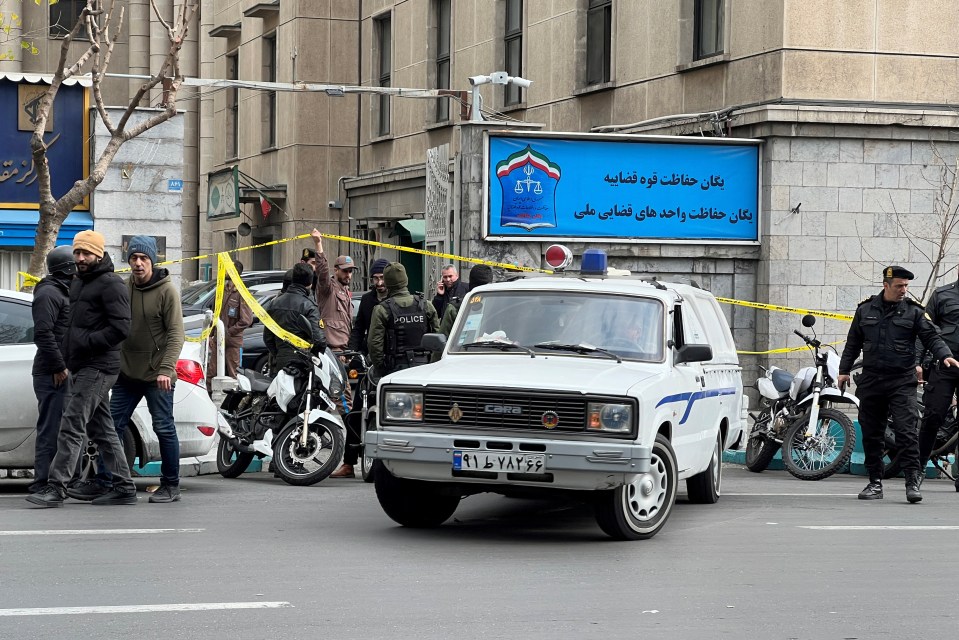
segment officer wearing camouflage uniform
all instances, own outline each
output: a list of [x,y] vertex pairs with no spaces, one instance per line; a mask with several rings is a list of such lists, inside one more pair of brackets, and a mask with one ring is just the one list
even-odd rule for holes
[[857,396],[860,401],[859,421],[862,433],[866,468],[869,474],[869,483],[857,497],[864,500],[882,499],[883,449],[887,418],[891,414],[897,444],[902,443],[901,463],[904,470],[907,500],[911,503],[923,500],[919,489],[921,473],[917,440],[917,407],[916,388],[918,384],[916,338],[933,353],[935,361],[952,368],[959,366],[920,304],[906,297],[908,282],[915,276],[901,266],[890,266],[883,270],[883,292],[861,302],[855,313],[840,363],[838,384],[842,389],[849,381],[849,372],[859,353],[863,353],[863,370],[857,382]]
[[372,316],[368,340],[368,346],[371,360],[378,376],[429,362],[429,354],[415,353],[414,350],[419,349],[423,334],[437,332],[440,322],[432,304],[421,296],[413,296],[408,290],[408,277],[404,266],[399,263],[392,263],[383,271],[388,297],[375,308]]

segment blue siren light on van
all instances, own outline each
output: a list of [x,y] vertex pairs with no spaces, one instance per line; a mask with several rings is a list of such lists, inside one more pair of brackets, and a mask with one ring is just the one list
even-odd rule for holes
[[580,274],[602,275],[606,275],[607,269],[607,255],[603,250],[597,249],[588,249],[583,252]]

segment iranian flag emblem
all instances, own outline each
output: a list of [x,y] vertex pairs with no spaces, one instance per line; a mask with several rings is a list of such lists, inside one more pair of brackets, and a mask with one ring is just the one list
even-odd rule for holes
[[495,171],[502,189],[501,226],[525,228],[528,232],[536,228],[556,226],[555,193],[561,174],[560,166],[550,161],[546,156],[527,145],[525,149],[516,152],[496,164]]

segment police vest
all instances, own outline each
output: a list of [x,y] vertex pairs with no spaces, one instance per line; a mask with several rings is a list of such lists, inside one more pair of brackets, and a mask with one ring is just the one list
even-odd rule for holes
[[425,302],[422,296],[414,296],[414,304],[408,307],[400,307],[393,298],[388,298],[382,302],[388,312],[386,331],[385,360],[389,372],[428,363],[429,355],[425,352],[414,352],[420,350],[423,337],[427,331],[427,314]]

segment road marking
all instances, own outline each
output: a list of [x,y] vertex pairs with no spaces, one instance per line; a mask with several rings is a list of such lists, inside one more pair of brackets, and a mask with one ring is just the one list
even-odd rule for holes
[[0,617],[67,615],[137,613],[200,611],[241,609],[292,608],[292,604],[288,602],[226,602],[222,603],[192,603],[147,605],[109,606],[67,607],[0,609]]
[[799,528],[819,530],[848,530],[852,531],[867,530],[928,530],[932,531],[941,530],[959,530],[959,525],[842,525],[844,526],[837,525],[835,526],[799,526]]
[[62,530],[8,530],[4,531],[0,530],[0,536],[26,536],[49,535],[124,535],[147,534],[180,533],[198,533],[206,530],[202,528],[185,528],[183,529],[102,529],[82,530],[78,529]]
[[766,497],[789,497],[793,496],[798,497],[848,497],[857,496],[858,494],[852,493],[848,494],[830,493],[731,493],[723,492],[723,496],[735,496]]

